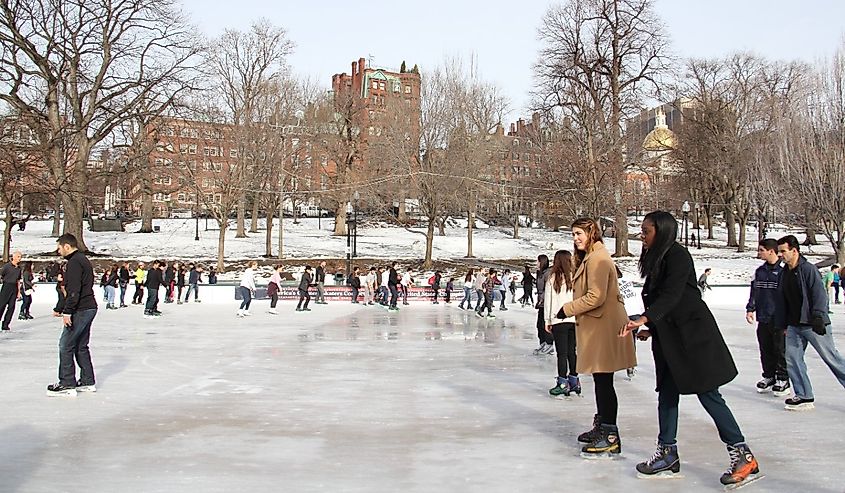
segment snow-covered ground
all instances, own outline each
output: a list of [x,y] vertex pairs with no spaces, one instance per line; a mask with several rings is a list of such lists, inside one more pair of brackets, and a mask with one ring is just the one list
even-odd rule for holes
[[[195,241],[195,221],[191,219],[154,219],[154,226],[160,226],[160,233],[142,234],[136,233],[139,223],[128,224],[126,232],[85,232],[85,241],[92,251],[118,259],[148,261],[157,258],[209,261],[216,258],[219,229],[205,229],[206,221],[200,220],[199,241]],[[558,249],[572,249],[571,234],[543,229],[520,228],[520,239],[512,239],[512,229],[505,227],[490,227],[482,223],[473,235],[473,252],[476,257],[486,260],[524,260],[532,264],[537,255],[544,253],[550,256]],[[747,252],[741,253],[723,246],[727,231],[717,227],[714,240],[703,240],[701,249],[691,248],[699,273],[707,267],[713,268],[710,284],[746,284],[759,262],[756,258],[756,230],[748,228]],[[333,218],[325,218],[320,221],[316,219],[301,219],[298,225],[291,219],[285,219],[285,254],[288,259],[345,258],[346,236],[333,236]],[[424,229],[409,230],[380,224],[368,227],[360,226],[358,233],[358,255],[362,258],[393,260],[422,259],[425,253]],[[29,221],[25,231],[13,230],[13,248],[23,251],[27,257],[55,249],[54,239],[50,236],[52,221]],[[437,260],[461,259],[467,252],[466,220],[456,219],[447,222],[446,236],[434,236],[433,257]],[[227,261],[258,259],[265,253],[264,220],[260,220],[260,233],[249,234],[247,238],[235,238],[234,230],[228,231],[225,246]],[[811,260],[818,261],[833,253],[830,245],[824,244],[813,248]],[[629,276],[636,275],[636,258],[619,259],[620,268]],[[630,240],[630,251],[638,256],[641,248],[640,241]],[[770,236],[777,237],[792,232],[783,227],[777,230],[770,230]],[[273,236],[273,252],[277,253],[277,223]],[[608,237],[605,244],[614,252],[614,240]],[[631,228],[634,232],[639,225],[632,220]],[[208,220],[209,228],[217,227],[213,220]]]
[[[578,454],[577,434],[589,428],[594,411],[593,386],[588,376],[583,378],[584,398],[553,400],[547,394],[556,373],[554,358],[530,355],[536,345],[535,310],[515,307],[492,320],[478,319],[450,305],[413,304],[396,313],[338,302],[316,307],[309,313],[293,313],[293,302],[280,302],[280,316],[266,314],[267,301],[255,302],[251,318],[236,319],[233,304],[164,305],[162,319],[143,320],[140,306],[97,314],[91,344],[99,391],[74,398],[47,398],[43,387],[55,380],[58,321],[49,316],[49,300],[36,298],[33,322],[13,321],[11,333],[0,334],[0,359],[4,366],[4,394],[0,425],[0,491],[33,493],[81,490],[88,492],[349,492],[514,492],[518,491],[705,492],[722,491],[718,479],[729,459],[707,414],[693,396],[682,398],[679,441],[683,480],[637,480],[634,465],[652,455],[657,428],[653,365],[648,344],[638,343],[639,372],[631,382],[617,376],[623,458],[613,461],[584,461]],[[784,412],[782,399],[756,393],[753,388],[760,375],[755,330],[743,320],[743,301],[724,300],[717,289],[709,299],[741,374],[722,390],[766,476],[743,491],[841,493],[845,474],[840,420],[845,412],[845,393],[811,348],[806,354],[816,394],[817,409],[806,413]],[[845,314],[839,305],[832,319],[840,347]]]

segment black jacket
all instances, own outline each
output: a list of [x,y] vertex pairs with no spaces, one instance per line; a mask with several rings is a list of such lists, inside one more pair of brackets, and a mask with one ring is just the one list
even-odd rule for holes
[[172,268],[174,267],[167,267],[165,270],[163,278],[164,283],[168,284],[173,281],[175,280],[175,269]]
[[119,269],[119,279],[121,283],[125,283],[128,284],[130,280],[130,274],[129,270],[125,267],[121,266]]
[[647,325],[653,336],[652,344],[657,380],[658,392],[669,371],[681,394],[697,394],[712,390],[733,380],[738,373],[734,361],[711,312],[701,298],[701,292],[698,287],[692,258],[687,250],[676,242],[665,254],[658,278],[647,277],[641,293],[646,310],[644,314],[648,319]]
[[778,288],[781,274],[785,267],[783,263],[779,261],[773,265],[765,262],[756,269],[754,279],[751,284],[751,288],[749,300],[746,306],[746,312],[756,312],[756,317],[758,322],[763,323],[775,322],[776,312],[780,303]]
[[[800,312],[800,325],[812,326],[814,320],[820,319],[825,326],[831,324],[828,312],[829,302],[828,295],[818,268],[801,255],[797,266],[799,283],[802,293],[802,304]],[[781,272],[778,287],[778,305],[781,309],[776,310],[776,327],[786,327],[786,297],[783,278],[789,269],[787,265]]]
[[360,276],[353,274],[349,279],[349,285],[354,288],[359,289],[361,288]]
[[180,269],[177,274],[177,286],[182,287],[186,286],[185,285],[185,271]]
[[94,273],[91,263],[83,253],[76,251],[66,257],[67,263],[63,278],[63,282],[66,292],[66,298],[63,310],[63,314],[73,314],[80,310],[96,309],[97,305],[93,290],[94,280]]
[[389,268],[388,286],[395,286],[399,284],[400,280],[397,271],[393,268]]
[[158,290],[163,282],[163,274],[160,268],[154,268],[149,270],[148,270],[145,282],[145,287],[149,290]]
[[106,286],[111,286],[116,288],[118,286],[119,278],[119,273],[113,273],[112,271],[108,271],[106,275]]
[[301,278],[298,288],[301,291],[307,291],[312,282],[312,278],[310,273],[308,272],[304,272]]
[[320,282],[325,282],[325,271],[323,267],[319,265],[316,269],[316,278],[315,282],[319,283]]

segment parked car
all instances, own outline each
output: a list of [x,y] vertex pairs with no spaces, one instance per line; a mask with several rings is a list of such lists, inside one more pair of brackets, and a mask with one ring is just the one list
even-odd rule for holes
[[172,209],[170,213],[170,218],[175,219],[188,219],[193,218],[193,212],[188,209]]

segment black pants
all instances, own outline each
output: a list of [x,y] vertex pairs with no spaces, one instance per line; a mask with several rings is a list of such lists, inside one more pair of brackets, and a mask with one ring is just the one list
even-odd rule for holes
[[759,322],[757,329],[757,335],[760,353],[760,357],[762,366],[762,376],[765,378],[775,378],[778,380],[787,380],[788,376],[786,367],[785,354],[785,335],[783,329],[776,329],[772,322]]
[[433,288],[433,301],[436,302],[438,301],[439,290],[440,288],[436,286],[434,287]]
[[477,299],[475,310],[478,311],[482,305],[485,301],[484,291],[481,289],[476,289]]
[[157,311],[158,301],[158,289],[148,289],[148,294],[145,309],[146,312],[149,313]]
[[409,289],[407,285],[400,285],[401,289],[401,293],[403,301],[403,304],[407,304]]
[[388,287],[390,294],[390,299],[389,306],[394,308],[397,306],[398,298],[398,289],[396,285],[389,285]]
[[141,304],[142,302],[144,289],[143,284],[136,282],[135,285],[135,291],[133,295],[133,299],[132,300],[133,304]]
[[18,293],[17,284],[8,284],[4,283],[0,289],[0,315],[2,315],[2,330],[9,330],[15,307]]
[[57,295],[57,303],[53,310],[56,313],[61,313],[64,309],[66,296],[58,284],[56,289]]
[[[300,289],[299,292],[300,296],[297,308],[307,308],[311,298],[309,292],[306,290]],[[303,300],[304,302],[304,307],[303,304]]]
[[478,313],[482,313],[486,307],[488,311],[488,315],[492,313],[492,298],[491,294],[489,294],[483,291],[479,291],[479,295],[483,297],[483,301],[477,311]]
[[274,293],[271,297],[271,301],[270,308],[272,309],[276,307],[278,300],[278,293]]
[[551,345],[554,344],[554,339],[553,335],[546,332],[545,327],[544,309],[542,307],[538,309],[536,326],[539,342]]
[[613,380],[615,374],[611,373],[593,373],[592,375],[594,382],[597,409],[597,413],[601,418],[601,424],[616,425],[618,406],[618,402]]
[[552,333],[557,354],[558,377],[577,376],[576,367],[576,347],[575,324],[570,322],[566,322],[552,325]]
[[359,292],[359,288],[357,287],[352,286],[351,288],[352,292],[351,299],[352,303],[358,303]]
[[446,303],[450,303],[451,299],[451,290],[447,289],[446,288],[444,297]]

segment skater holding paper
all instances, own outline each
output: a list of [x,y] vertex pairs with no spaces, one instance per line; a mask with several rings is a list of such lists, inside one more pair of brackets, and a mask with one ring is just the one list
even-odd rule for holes
[[676,439],[677,432],[679,399],[681,394],[695,394],[716,425],[720,438],[726,445],[731,460],[729,468],[721,477],[721,483],[733,488],[755,479],[759,471],[756,459],[750,450],[732,413],[719,391],[719,387],[733,380],[737,374],[737,369],[711,312],[703,301],[696,281],[694,265],[690,253],[677,242],[677,221],[670,213],[658,211],[646,215],[642,225],[642,252],[639,262],[640,273],[645,279],[642,295],[646,311],[636,320],[629,321],[618,335],[628,341],[632,331],[645,325],[636,336],[642,341],[651,337],[657,381],[659,430],[657,449],[651,458],[635,466],[642,478],[680,473],[680,463]]

